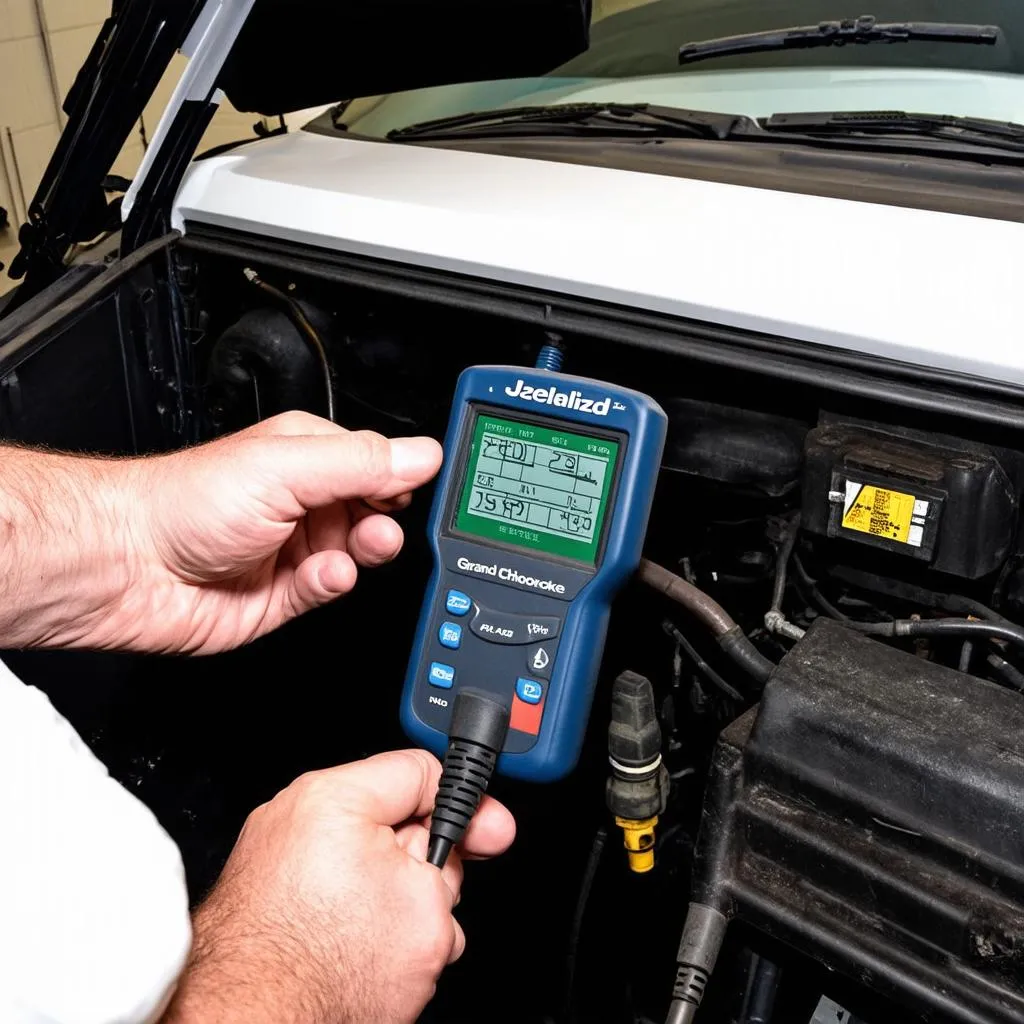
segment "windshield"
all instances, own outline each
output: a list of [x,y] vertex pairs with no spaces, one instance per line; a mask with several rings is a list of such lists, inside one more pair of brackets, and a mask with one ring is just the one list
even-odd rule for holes
[[[407,125],[470,112],[522,106],[596,102],[641,103],[762,118],[778,112],[898,110],[1024,122],[1024,0],[889,0],[845,6],[830,0],[596,0],[589,50],[543,77],[475,83],[353,99],[335,114],[335,125],[357,135],[380,138]],[[679,47],[686,43],[859,16],[864,7],[881,22],[931,21],[995,25],[1003,29],[994,47],[937,42],[861,45],[718,57],[687,67],[678,65]]]

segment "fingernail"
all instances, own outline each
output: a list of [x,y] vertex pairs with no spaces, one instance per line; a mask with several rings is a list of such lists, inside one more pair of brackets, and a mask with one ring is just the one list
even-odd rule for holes
[[330,566],[322,565],[317,569],[316,574],[317,581],[322,591],[326,593],[338,593],[340,588],[336,584],[333,573]]
[[439,462],[439,445],[430,437],[413,437],[411,438],[399,438],[391,440],[391,455],[392,475],[404,480],[414,480],[433,470]]

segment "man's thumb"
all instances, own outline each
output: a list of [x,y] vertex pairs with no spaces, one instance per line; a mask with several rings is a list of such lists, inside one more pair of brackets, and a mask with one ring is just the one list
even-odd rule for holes
[[274,447],[274,464],[282,467],[281,478],[305,509],[321,508],[337,502],[352,499],[388,499],[413,491],[430,480],[439,471],[442,455],[440,445],[430,437],[401,438],[390,440],[369,430],[345,434],[261,439],[260,443]]

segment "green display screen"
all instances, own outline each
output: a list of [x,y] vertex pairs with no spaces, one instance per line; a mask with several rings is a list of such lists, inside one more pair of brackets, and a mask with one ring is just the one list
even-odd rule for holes
[[587,436],[533,423],[518,422],[480,413],[474,425],[465,478],[455,518],[455,529],[483,538],[519,546],[537,552],[595,564],[621,443],[607,438]]

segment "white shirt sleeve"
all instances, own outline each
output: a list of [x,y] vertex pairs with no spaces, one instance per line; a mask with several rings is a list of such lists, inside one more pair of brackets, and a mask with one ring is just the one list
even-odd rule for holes
[[186,884],[179,851],[149,810],[115,781],[41,691],[24,685],[0,661],[0,1020],[5,1024],[147,1024],[161,1015],[186,960],[191,940]]

